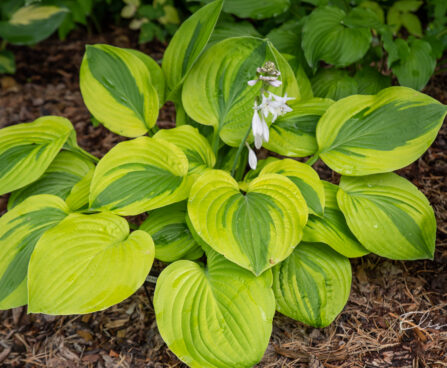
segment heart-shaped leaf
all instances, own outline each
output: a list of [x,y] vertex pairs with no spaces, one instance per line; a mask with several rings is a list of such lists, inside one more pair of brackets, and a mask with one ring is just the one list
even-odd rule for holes
[[315,9],[308,17],[304,25],[303,30],[302,46],[304,50],[305,56],[310,66],[316,69],[318,61],[322,60],[329,64],[341,67],[346,66],[357,61],[363,57],[369,48],[372,38],[370,30],[361,26],[347,26],[342,23],[347,16],[345,12],[339,8],[327,6]]
[[46,116],[38,119],[31,123],[18,124],[13,126],[7,127],[0,130],[0,195],[10,192],[23,187],[35,181],[45,172],[64,144],[73,130],[71,123],[66,118],[51,116]]
[[194,260],[199,258],[203,255],[203,251],[199,244],[196,243],[187,225],[186,220],[187,211],[186,206],[186,202],[182,202],[151,211],[148,217],[138,229],[148,232],[151,236],[155,245],[155,258],[165,262],[172,262],[181,259],[187,259]]
[[79,182],[74,185],[65,201],[70,208],[74,211],[78,210],[84,207],[87,207],[89,202],[89,197],[91,182],[92,181],[95,169],[91,169]]
[[303,236],[303,241],[310,242],[319,242],[327,244],[339,253],[347,257],[360,257],[370,252],[362,246],[349,229],[343,214],[340,210],[337,203],[336,197],[338,189],[336,185],[323,181],[325,197],[325,202],[324,215],[320,216],[310,215],[307,223],[304,229]]
[[18,307],[27,303],[27,281],[28,265],[31,255],[38,240],[47,230],[55,226],[68,215],[69,209],[62,199],[56,196],[44,194],[28,198],[0,218],[0,309],[6,309]]
[[267,41],[251,37],[237,37],[224,40],[207,49],[191,70],[185,81],[182,92],[182,100],[186,113],[195,121],[201,124],[212,126],[220,132],[220,136],[224,142],[232,146],[237,147],[245,135],[251,123],[255,98],[260,93],[260,82],[254,86],[250,86],[246,83],[256,77],[256,69],[261,66],[267,61],[273,61],[281,72],[282,85],[278,87],[270,87],[275,94],[282,95],[287,92],[288,96],[300,100],[299,89],[293,72],[290,66],[281,54]]
[[120,217],[109,213],[100,213],[91,215],[72,214],[41,237],[30,260],[28,277],[29,303],[28,312],[33,313],[58,314],[81,314],[102,310],[122,301],[135,292],[144,282],[151,268],[154,257],[154,246],[151,238],[145,231],[135,231],[129,235],[129,227],[127,221]]
[[237,182],[226,172],[218,170],[210,170],[198,178],[191,189],[188,205],[188,212],[191,222],[199,236],[216,251],[222,254],[228,259],[258,275],[284,259],[289,255],[302,238],[302,230],[307,221],[308,211],[306,203],[297,187],[290,179],[278,174],[266,174],[257,178],[249,183],[245,195],[241,193]]
[[325,194],[323,184],[316,171],[312,169],[309,165],[290,159],[283,159],[267,164],[260,173],[260,176],[269,173],[275,173],[283,175],[287,177],[297,186],[305,200],[311,214],[323,215],[325,204]]
[[145,62],[133,52],[113,46],[97,44],[87,46],[80,70],[80,87],[85,104],[94,117],[114,133],[128,137],[136,137],[144,134],[155,125],[158,116],[159,104],[158,93],[151,81],[151,74]]
[[9,210],[20,203],[27,198],[34,195],[45,194],[52,194],[60,197],[66,200],[72,189],[94,166],[92,162],[76,154],[62,150],[57,156],[42,176],[36,181],[23,188],[13,192],[9,198],[8,205]]
[[303,157],[313,155],[318,149],[315,134],[318,121],[325,112],[333,103],[331,99],[314,98],[303,101],[293,102],[289,106],[294,110],[280,117],[270,126],[270,140],[262,145],[268,149],[281,155],[292,157]]
[[271,287],[272,278],[270,270],[258,277],[234,264],[212,250],[207,250],[207,267],[205,268],[194,262],[184,260],[175,262],[163,270],[157,282],[154,298],[154,307],[159,331],[169,348],[183,361],[191,367],[225,368],[230,367],[251,367],[262,358],[270,338],[275,307],[274,296]]
[[405,179],[393,173],[360,177],[342,177],[337,195],[337,201],[350,229],[365,248],[374,253],[387,258],[403,260],[426,259],[432,259],[434,254],[436,235],[436,222],[433,210],[425,196],[412,184]]
[[277,311],[289,317],[315,327],[324,327],[329,325],[342,310],[348,299],[350,292],[352,275],[350,262],[347,258],[339,254],[326,245],[319,243],[302,243],[298,245],[290,256],[283,262],[273,268],[273,288],[277,305]]
[[119,143],[112,149],[99,161],[92,180],[90,192],[90,207],[95,210],[108,211],[122,215],[136,215],[149,210],[165,206],[185,199],[188,193],[188,184],[186,178],[188,171],[188,161],[184,153],[176,146],[164,140],[145,137],[141,137],[133,140]]
[[391,87],[383,90],[374,96],[356,95],[348,97],[338,101],[329,108],[319,121],[316,133],[320,156],[329,167],[343,175],[358,176],[391,171],[401,168],[415,161],[431,144],[435,138],[447,112],[447,106],[426,95],[405,87]]

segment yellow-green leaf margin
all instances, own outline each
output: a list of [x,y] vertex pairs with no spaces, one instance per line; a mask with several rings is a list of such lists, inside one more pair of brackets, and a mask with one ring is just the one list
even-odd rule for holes
[[316,135],[319,148],[319,154],[323,161],[333,170],[344,175],[353,176],[359,176],[393,171],[408,165],[421,156],[434,140],[447,112],[447,107],[434,99],[426,95],[406,87],[388,87],[374,96],[366,95],[355,95],[347,97],[338,101],[329,108],[319,121]]

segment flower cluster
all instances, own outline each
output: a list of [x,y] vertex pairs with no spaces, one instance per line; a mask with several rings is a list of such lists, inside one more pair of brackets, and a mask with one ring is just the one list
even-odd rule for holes
[[[257,68],[257,79],[248,81],[248,85],[253,86],[259,82],[263,83],[260,94],[255,101],[253,108],[254,112],[252,120],[252,131],[254,139],[254,144],[257,149],[260,149],[263,143],[269,141],[269,128],[266,121],[270,114],[272,115],[271,122],[274,123],[279,116],[283,115],[293,110],[287,105],[287,101],[295,99],[292,97],[288,97],[287,93],[282,97],[265,90],[268,86],[279,87],[282,83],[279,79],[280,73],[273,62],[266,62],[264,66]],[[257,165],[257,160],[255,152],[246,144],[249,151],[249,164],[252,169],[255,169]]]

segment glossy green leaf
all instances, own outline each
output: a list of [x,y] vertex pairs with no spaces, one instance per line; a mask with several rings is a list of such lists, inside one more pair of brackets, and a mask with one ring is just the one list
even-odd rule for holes
[[92,180],[90,192],[90,206],[91,210],[109,211],[122,215],[135,215],[176,202],[186,199],[188,187],[186,176],[188,172],[188,161],[184,153],[176,146],[164,140],[145,137],[141,137],[133,140],[119,143],[100,160],[97,166]]
[[0,21],[0,37],[13,44],[24,45],[35,44],[49,37],[60,25],[66,16],[68,9],[61,7],[32,4],[27,6],[22,7],[12,14],[11,18],[7,21]]
[[255,179],[248,184],[245,195],[241,193],[237,182],[226,172],[219,170],[210,170],[199,177],[192,186],[188,203],[188,212],[191,222],[199,236],[216,251],[222,254],[228,259],[258,275],[280,262],[288,256],[301,239],[302,235],[302,230],[307,220],[308,212],[307,205],[300,192],[290,179],[278,174],[266,174]]
[[325,197],[325,202],[324,215],[320,216],[310,215],[307,223],[304,229],[303,236],[303,241],[307,242],[324,243],[328,245],[339,253],[349,258],[356,257],[360,257],[369,253],[369,251],[363,247],[351,232],[341,211],[337,203],[336,197],[338,189],[336,185],[323,181]]
[[323,185],[316,171],[308,165],[291,159],[283,159],[270,163],[263,168],[259,175],[261,176],[265,174],[272,173],[280,174],[287,177],[297,186],[306,202],[309,209],[309,214],[323,215],[325,204],[325,194]]
[[354,95],[341,100],[332,105],[321,118],[318,124],[316,133],[320,156],[330,168],[344,175],[358,176],[391,171],[404,167],[419,158],[434,140],[447,112],[447,107],[430,97],[409,88],[401,87],[390,87],[373,96],[361,95]]
[[0,130],[0,195],[19,189],[35,181],[45,172],[64,144],[73,130],[71,123],[66,118],[51,116],[46,116],[38,119],[31,123],[25,123],[7,127]]
[[356,80],[358,88],[358,94],[378,94],[381,90],[391,86],[391,78],[382,74],[377,70],[367,66],[365,66],[355,74],[354,79]]
[[422,259],[433,259],[436,236],[436,222],[433,210],[425,196],[410,182],[394,173],[388,173],[355,178],[349,177],[342,177],[337,195],[337,201],[350,229],[365,248],[374,253],[387,258],[407,260]]
[[354,78],[350,76],[348,72],[343,70],[324,69],[319,71],[311,81],[312,85],[312,89],[316,97],[327,98],[334,100],[338,100],[357,93],[358,91],[358,83]]
[[71,152],[61,151],[57,156],[42,176],[36,181],[18,190],[13,192],[9,198],[8,205],[8,210],[14,207],[30,196],[42,194],[50,194],[55,195],[65,200],[67,198],[75,184],[76,184],[86,175],[88,171],[94,168],[93,163]]
[[290,0],[246,0],[242,1],[238,0],[225,0],[223,8],[225,12],[233,14],[240,18],[264,19],[276,16],[287,11],[290,6]]
[[339,254],[326,245],[319,243],[300,243],[286,260],[273,268],[273,289],[277,305],[277,311],[289,317],[315,327],[327,327],[343,309],[349,297],[352,276],[350,263],[347,258]]
[[199,133],[199,130],[189,125],[185,125],[170,129],[164,129],[160,130],[154,135],[153,139],[162,139],[176,145],[178,147],[185,153],[189,163],[189,168],[188,170],[189,174],[199,174],[206,170],[206,169],[214,167],[216,160],[215,156],[207,139]]
[[229,145],[237,147],[244,136],[251,123],[253,112],[252,106],[261,87],[259,83],[254,86],[249,86],[247,82],[256,77],[256,68],[261,66],[268,60],[274,61],[277,67],[281,71],[282,85],[278,87],[269,87],[275,94],[282,95],[287,92],[289,97],[300,99],[299,89],[293,72],[290,66],[284,58],[270,43],[260,39],[249,37],[240,37],[224,40],[208,48],[191,70],[184,84],[182,92],[182,100],[186,113],[194,120],[201,124],[212,126],[219,130],[221,139]]
[[301,63],[301,60],[296,56],[284,53],[283,54],[284,58],[287,60],[295,74],[295,75],[300,91],[301,100],[303,101],[314,97],[312,89],[311,83],[307,74],[306,71],[307,62]]
[[436,64],[436,59],[433,55],[432,48],[430,44],[424,40],[412,39],[408,45],[408,54],[392,65],[392,70],[397,77],[400,85],[420,90],[425,87],[435,70]]
[[343,21],[347,15],[343,10],[333,7],[322,7],[314,10],[307,19],[303,29],[303,33],[302,46],[304,50],[305,56],[310,66],[315,70],[320,60],[333,65],[341,67],[349,65],[361,59],[366,53],[369,48],[372,37],[369,29],[361,27],[348,27],[343,24]]
[[325,112],[333,103],[331,99],[314,98],[303,101],[293,102],[288,105],[294,110],[280,117],[270,126],[270,140],[262,145],[269,150],[288,157],[304,157],[314,154],[318,149],[315,134],[318,121]]
[[2,50],[4,51],[0,51],[0,74],[4,73],[13,74],[15,73],[16,67],[15,62],[15,58],[14,54],[10,51],[6,50]]
[[27,277],[29,260],[36,244],[41,236],[48,230],[56,225],[68,215],[68,208],[62,199],[58,197],[50,195],[37,195],[29,198],[7,213],[0,218],[0,309],[7,309],[16,307],[27,304]]
[[154,246],[151,238],[145,231],[134,231],[129,236],[129,225],[125,219],[109,213],[101,213],[92,215],[72,214],[42,236],[36,245],[29,264],[28,283],[29,296],[28,313],[42,313],[54,315],[83,314],[105,309],[129,297],[143,284],[151,268],[154,258]]
[[165,74],[167,86],[170,93],[168,99],[177,99],[176,95],[183,82],[184,79],[195,63],[205,48],[210,37],[213,31],[222,8],[223,0],[217,0],[205,6],[196,12],[185,21],[179,28],[170,42],[164,54],[162,68]]
[[203,254],[202,248],[197,244],[188,228],[185,217],[187,213],[186,206],[186,202],[182,202],[151,211],[148,217],[138,229],[148,232],[151,236],[155,245],[155,258],[165,262],[172,262],[181,259],[187,259],[192,260],[200,258]]
[[208,250],[206,268],[194,262],[184,260],[175,262],[163,270],[157,282],[154,298],[154,306],[158,328],[163,339],[171,350],[184,362],[192,368],[222,368],[233,367],[248,368],[260,361],[268,345],[272,329],[272,322],[275,311],[275,299],[271,288],[272,278],[270,270],[258,277],[234,264],[215,252]]
[[[135,52],[111,46],[98,44],[96,45],[88,45],[81,65],[80,76],[80,87],[85,104],[94,117],[106,127],[114,133],[128,137],[136,137],[144,134],[155,125],[158,116],[159,102],[158,92],[151,80],[151,74],[147,65]],[[162,87],[158,81],[158,89]]]

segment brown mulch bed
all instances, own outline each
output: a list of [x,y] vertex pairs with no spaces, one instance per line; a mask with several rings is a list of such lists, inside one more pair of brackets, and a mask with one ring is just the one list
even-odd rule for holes
[[[434,261],[400,262],[387,260],[372,255],[352,260],[353,272],[352,292],[348,304],[334,323],[325,329],[312,328],[277,314],[270,345],[259,367],[360,367],[447,367],[447,198],[445,194],[447,186],[447,129],[445,125],[431,148],[416,162],[398,173],[409,179],[424,192],[435,209],[438,222],[438,237]],[[26,314],[26,307],[0,313],[0,367],[184,367],[163,343],[157,330],[152,303],[153,284],[148,283],[127,300],[105,311],[83,316],[68,316],[56,317]],[[93,127],[79,91],[78,72],[85,43],[107,43],[123,47],[139,48],[158,60],[162,57],[163,44],[137,45],[135,35],[121,29],[115,29],[98,36],[90,36],[83,33],[72,34],[66,43],[53,38],[33,48],[15,48],[18,69],[16,75],[0,77],[0,127],[33,120],[42,115],[61,115],[71,120],[77,131],[79,144],[99,158],[123,139],[101,127]],[[440,74],[434,77],[424,92],[447,104],[447,74]],[[161,111],[159,124],[170,125],[176,119],[171,104]],[[315,166],[324,180],[338,179],[319,161]],[[5,209],[6,197],[0,197],[0,214]]]

